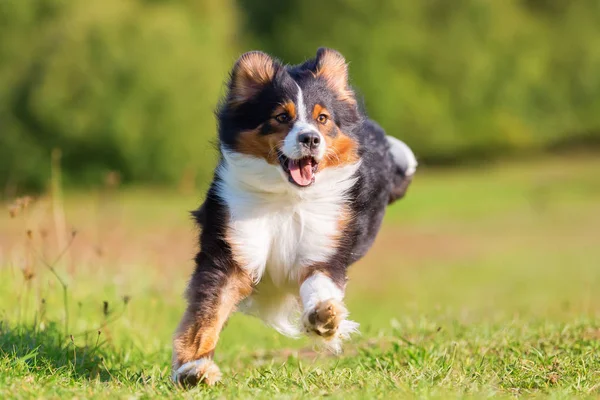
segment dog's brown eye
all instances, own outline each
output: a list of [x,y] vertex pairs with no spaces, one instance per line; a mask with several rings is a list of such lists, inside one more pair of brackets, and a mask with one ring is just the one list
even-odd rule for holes
[[317,121],[322,124],[326,124],[329,118],[326,114],[321,114],[317,117]]
[[282,113],[275,116],[275,118],[279,123],[286,123],[290,121],[290,115],[287,113]]

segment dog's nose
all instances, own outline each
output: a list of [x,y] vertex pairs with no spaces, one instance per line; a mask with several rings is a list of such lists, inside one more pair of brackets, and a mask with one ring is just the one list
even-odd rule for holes
[[298,135],[298,139],[299,143],[303,145],[309,149],[315,149],[319,146],[320,142],[320,135],[316,132],[303,132]]

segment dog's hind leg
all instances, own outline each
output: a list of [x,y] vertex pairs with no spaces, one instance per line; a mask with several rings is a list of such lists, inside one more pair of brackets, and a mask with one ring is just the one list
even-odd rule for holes
[[221,331],[225,323],[240,301],[251,293],[252,289],[251,280],[245,272],[234,266],[225,270],[216,266],[212,261],[200,254],[198,264],[189,284],[186,294],[188,301],[188,306],[175,334],[173,344],[173,379],[176,383],[186,386],[193,386],[199,383],[211,385],[221,379],[221,372],[213,360],[214,351]]
[[300,295],[303,307],[302,323],[307,334],[318,337],[323,345],[336,353],[341,352],[341,343],[343,339],[347,339],[351,333],[358,332],[358,323],[346,319],[349,314],[343,302],[344,292],[344,285],[345,275],[340,279],[334,280],[328,270],[314,270],[302,283],[300,289]]

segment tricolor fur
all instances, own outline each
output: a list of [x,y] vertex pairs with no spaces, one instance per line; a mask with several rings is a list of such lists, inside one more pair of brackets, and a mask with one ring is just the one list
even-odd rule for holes
[[345,59],[335,50],[319,49],[315,58],[296,66],[286,66],[264,53],[252,52],[244,54],[233,67],[227,95],[218,109],[220,161],[204,204],[195,214],[202,231],[200,238],[201,251],[196,258],[196,268],[187,289],[188,307],[175,335],[173,362],[175,380],[181,384],[212,383],[220,379],[220,372],[212,359],[220,331],[230,314],[237,309],[259,317],[282,333],[293,336],[303,332],[320,339],[321,343],[335,351],[340,351],[341,340],[357,330],[358,324],[347,319],[349,313],[343,303],[347,268],[365,254],[375,239],[387,205],[404,195],[416,168],[415,156],[403,142],[385,135],[384,131],[361,112],[348,80],[348,69]]

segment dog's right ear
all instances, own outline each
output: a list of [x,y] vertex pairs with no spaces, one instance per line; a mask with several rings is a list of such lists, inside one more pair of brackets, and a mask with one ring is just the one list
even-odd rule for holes
[[275,76],[279,64],[271,57],[267,54],[259,51],[252,51],[244,54],[237,61],[231,73],[229,103],[235,106],[243,103],[255,96],[266,86],[272,82]]

